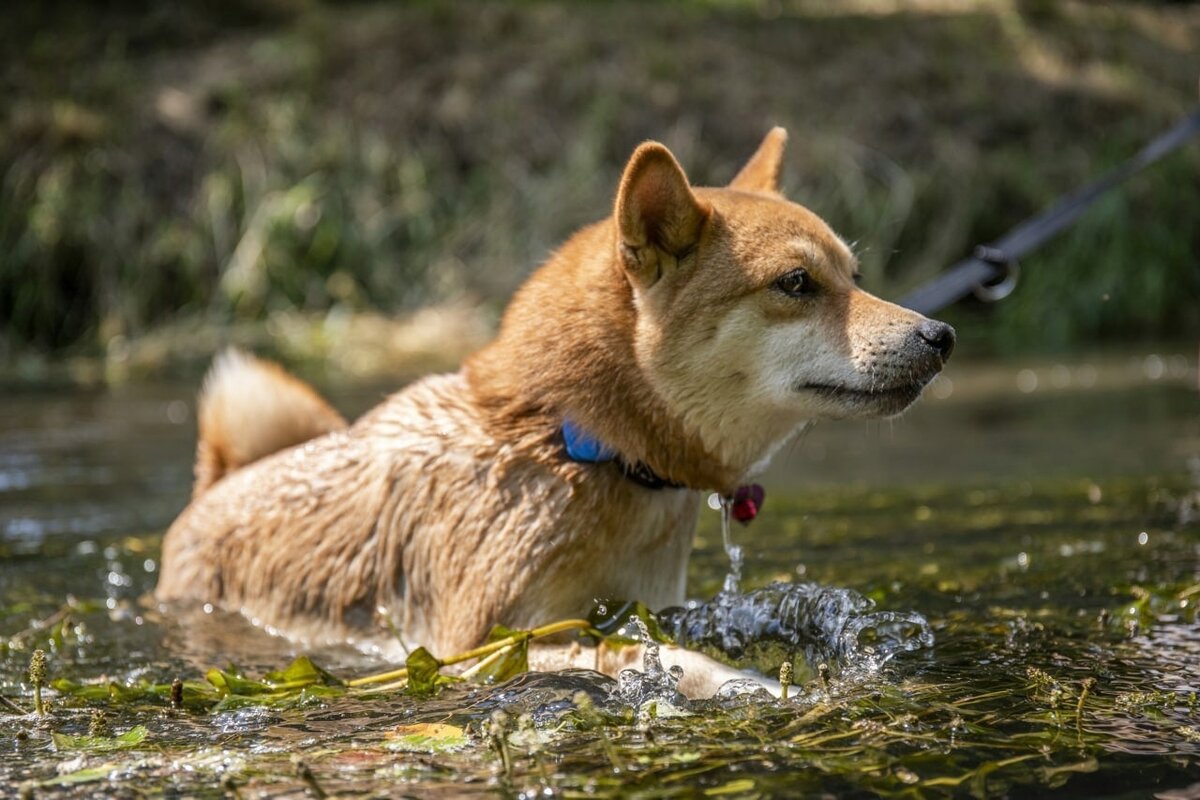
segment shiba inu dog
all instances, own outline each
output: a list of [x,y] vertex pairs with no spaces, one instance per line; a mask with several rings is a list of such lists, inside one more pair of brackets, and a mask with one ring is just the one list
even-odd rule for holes
[[[694,188],[667,147],[650,141],[637,148],[624,169],[611,217],[578,231],[515,293],[495,339],[454,374],[427,377],[398,392],[351,425],[310,389],[275,366],[233,352],[218,359],[203,387],[194,497],[165,536],[157,598],[208,602],[233,610],[296,639],[386,646],[393,640],[376,616],[386,608],[406,641],[445,656],[481,644],[495,623],[519,629],[587,613],[597,598],[639,599],[653,609],[683,602],[686,566],[703,491],[731,495],[804,426],[819,420],[895,415],[911,405],[942,367],[954,344],[953,329],[867,294],[856,286],[856,258],[818,216],[781,196],[776,185],[787,134],[776,127],[727,188]],[[667,661],[686,666],[685,694],[704,694],[735,673],[707,660],[668,650]],[[573,648],[534,663],[598,666],[611,672],[637,655],[604,656]]]

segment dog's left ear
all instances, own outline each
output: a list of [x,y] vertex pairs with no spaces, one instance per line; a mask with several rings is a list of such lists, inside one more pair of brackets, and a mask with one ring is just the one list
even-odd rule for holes
[[628,274],[642,287],[649,287],[661,277],[664,267],[672,265],[698,244],[704,224],[710,213],[710,208],[695,195],[684,172],[669,150],[658,142],[644,142],[632,155],[625,169],[618,191],[615,208],[619,255]]
[[785,129],[777,126],[768,132],[756,152],[730,183],[729,188],[746,191],[773,193],[778,193],[778,180],[787,140],[787,133]]

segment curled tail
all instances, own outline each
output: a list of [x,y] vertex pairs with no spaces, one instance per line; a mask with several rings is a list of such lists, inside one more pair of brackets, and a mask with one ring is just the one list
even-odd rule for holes
[[235,349],[229,349],[217,357],[204,382],[198,405],[199,430],[193,496],[198,496],[223,476],[270,454],[346,426],[346,420],[310,387],[274,363],[261,360]]

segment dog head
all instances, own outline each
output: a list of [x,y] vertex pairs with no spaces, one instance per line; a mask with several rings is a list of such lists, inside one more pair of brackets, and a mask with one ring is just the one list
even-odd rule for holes
[[893,416],[908,408],[943,366],[954,345],[953,328],[872,296],[858,287],[856,261],[850,249],[818,216],[779,194],[777,180],[787,134],[776,127],[727,188],[693,188],[668,148],[652,141],[639,146],[627,164],[618,191],[614,216],[618,263],[631,287],[637,322],[634,350],[643,375],[674,413],[730,463],[752,463],[766,457],[804,423],[824,419]]

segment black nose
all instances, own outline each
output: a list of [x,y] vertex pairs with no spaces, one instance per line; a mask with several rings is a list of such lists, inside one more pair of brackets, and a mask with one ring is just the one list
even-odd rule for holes
[[948,359],[955,345],[955,330],[949,325],[940,321],[930,320],[925,320],[918,327],[916,332],[919,337],[938,352],[943,361]]

